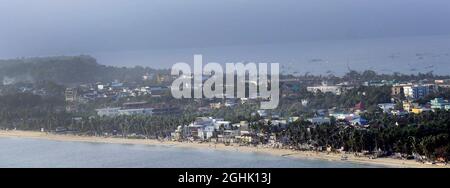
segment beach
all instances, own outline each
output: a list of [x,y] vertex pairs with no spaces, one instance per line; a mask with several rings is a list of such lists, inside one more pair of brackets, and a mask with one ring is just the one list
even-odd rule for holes
[[[304,159],[310,159],[332,161],[342,161],[342,154],[336,153],[317,152],[311,151],[297,151],[285,149],[280,149],[260,147],[244,146],[240,146],[236,144],[228,146],[222,144],[208,143],[186,142],[162,141],[150,139],[133,139],[119,138],[103,137],[83,136],[69,135],[53,134],[44,132],[30,131],[19,131],[15,130],[11,131],[0,130],[0,137],[21,138],[41,139],[57,141],[80,142],[105,143],[108,144],[125,144],[148,145],[156,145],[185,148],[206,149],[225,151],[243,152],[247,152],[267,154],[277,156]],[[441,166],[429,164],[425,164],[411,160],[405,160],[390,158],[384,158],[370,159],[367,157],[358,157],[347,153],[347,158],[346,162],[376,165],[395,168],[449,168],[449,166]]]

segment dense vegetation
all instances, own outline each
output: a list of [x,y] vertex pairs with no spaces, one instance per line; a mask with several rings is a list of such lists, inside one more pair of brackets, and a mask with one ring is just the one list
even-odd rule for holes
[[381,151],[381,155],[389,155],[395,153],[399,153],[409,155],[422,155],[434,160],[439,158],[448,161],[450,158],[450,112],[446,111],[439,111],[435,112],[428,112],[418,115],[411,115],[402,117],[383,115],[377,115],[373,117],[370,128],[347,127],[339,126],[335,124],[318,126],[313,129],[308,129],[310,123],[305,121],[296,122],[292,125],[288,127],[287,131],[278,133],[281,136],[286,136],[290,145],[299,148],[304,144],[310,144],[323,147],[330,146],[335,150],[343,148],[345,151],[358,152],[376,152]]

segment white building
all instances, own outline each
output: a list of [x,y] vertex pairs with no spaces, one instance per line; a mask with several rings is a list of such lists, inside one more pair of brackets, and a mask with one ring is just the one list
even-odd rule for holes
[[98,116],[102,116],[111,117],[119,115],[119,110],[122,108],[103,108],[101,109],[96,109],[97,113]]
[[340,86],[330,86],[324,83],[320,86],[315,86],[307,87],[307,91],[309,92],[316,93],[320,92],[323,93],[328,93],[328,92],[332,93],[336,95],[340,95],[342,92],[342,87]]
[[154,108],[138,108],[134,109],[124,109],[118,110],[120,116],[121,115],[152,115],[153,109]]
[[359,115],[354,114],[350,113],[352,114],[342,113],[333,113],[331,114],[330,115],[330,116],[335,118],[337,120],[350,120],[354,119],[359,118]]
[[378,107],[383,110],[384,113],[387,113],[395,109],[395,104],[393,103],[381,103],[383,104],[378,104]]
[[215,129],[215,127],[211,125],[206,125],[208,126],[205,126],[201,128],[199,128],[198,133],[198,137],[204,140],[206,140],[212,137],[213,137]]
[[316,117],[312,118],[306,119],[313,124],[319,125],[326,124],[331,124],[331,122],[330,118],[326,117]]

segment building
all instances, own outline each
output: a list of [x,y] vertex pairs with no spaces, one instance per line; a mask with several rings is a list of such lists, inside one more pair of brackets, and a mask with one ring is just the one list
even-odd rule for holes
[[119,115],[119,110],[122,108],[103,108],[101,109],[96,109],[97,113],[98,116],[105,117],[113,117]]
[[335,118],[337,120],[352,120],[360,117],[359,116],[359,115],[354,114],[340,113],[331,113],[330,116]]
[[401,85],[396,85],[392,87],[392,91],[391,95],[394,96],[403,96],[404,94],[403,86]]
[[118,107],[120,108],[108,108],[96,109],[97,113],[98,116],[105,117],[112,117],[122,115],[128,116],[129,115],[146,115],[148,116],[153,115],[153,108],[128,108],[126,109],[122,108]]
[[443,109],[447,110],[450,109],[450,104],[448,100],[444,100],[443,98],[436,98],[430,101],[431,105],[431,109],[437,110],[435,109],[445,110]]
[[267,111],[265,110],[257,110],[257,114],[261,117],[267,117],[268,115]]
[[77,98],[77,92],[76,88],[66,88],[65,93],[65,98],[66,102],[75,102]]
[[213,109],[219,109],[225,106],[220,102],[216,102],[218,103],[210,103],[210,108]]
[[364,126],[368,125],[368,121],[366,119],[359,117],[361,118],[357,118],[350,121],[350,124],[354,126]]
[[411,112],[413,108],[417,108],[419,105],[418,103],[414,103],[407,101],[403,101],[403,110],[407,112]]
[[403,89],[405,97],[413,99],[419,99],[424,97],[431,93],[432,91],[430,88],[430,86],[414,85],[415,86],[404,86]]
[[306,120],[308,121],[315,125],[330,124],[331,124],[331,122],[330,118],[326,117],[313,117],[315,118],[310,118]]
[[411,112],[415,114],[420,114],[427,111],[430,111],[431,109],[420,107],[415,107],[417,108],[413,108],[412,107]]
[[190,134],[186,136],[192,136],[190,137],[198,138],[202,140],[205,140],[211,138],[214,134],[215,128],[215,124],[214,126],[215,119],[214,119],[210,117],[198,117],[194,122],[188,125],[189,133]]
[[307,87],[307,91],[310,92],[315,93],[315,94],[320,92],[323,93],[332,93],[336,95],[340,95],[342,92],[342,87],[340,86],[329,86],[325,84],[324,84],[320,86],[315,86]]
[[382,104],[378,104],[378,107],[383,110],[384,113],[388,113],[393,110],[395,109],[396,104],[392,103],[380,103]]
[[203,140],[206,140],[214,136],[215,128],[213,125],[207,125],[205,126],[204,126],[198,129],[198,137]]
[[153,108],[138,108],[134,109],[122,109],[118,110],[119,115],[149,115],[149,116],[153,114]]

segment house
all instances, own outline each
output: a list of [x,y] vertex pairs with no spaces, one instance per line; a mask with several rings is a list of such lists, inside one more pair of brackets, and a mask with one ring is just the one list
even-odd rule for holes
[[427,111],[431,111],[431,109],[423,107],[417,107],[412,109],[411,108],[411,112],[415,114],[420,114]]
[[216,118],[213,122],[216,129],[218,130],[222,128],[225,129],[230,129],[231,127],[231,122],[229,121],[225,121],[217,119]]
[[202,127],[199,129],[198,130],[198,137],[203,140],[206,140],[214,136],[215,128],[213,125],[209,125]]
[[392,110],[391,112],[392,114],[397,116],[401,116],[409,114],[409,112],[401,110]]
[[396,104],[392,103],[380,103],[382,104],[378,104],[378,107],[383,110],[384,113],[388,113],[395,109]]
[[292,123],[297,121],[301,118],[297,116],[292,116],[294,117],[289,117],[288,120],[289,123]]
[[408,101],[403,101],[403,110],[404,110],[408,112],[412,112],[410,111],[414,108],[416,108],[420,105],[417,103],[412,103]]
[[359,117],[361,118],[357,118],[350,121],[350,124],[354,126],[364,126],[368,125],[368,121],[366,119]]
[[330,118],[326,117],[313,117],[315,118],[310,118],[306,120],[308,121],[315,125],[330,124],[331,124],[331,122]]

